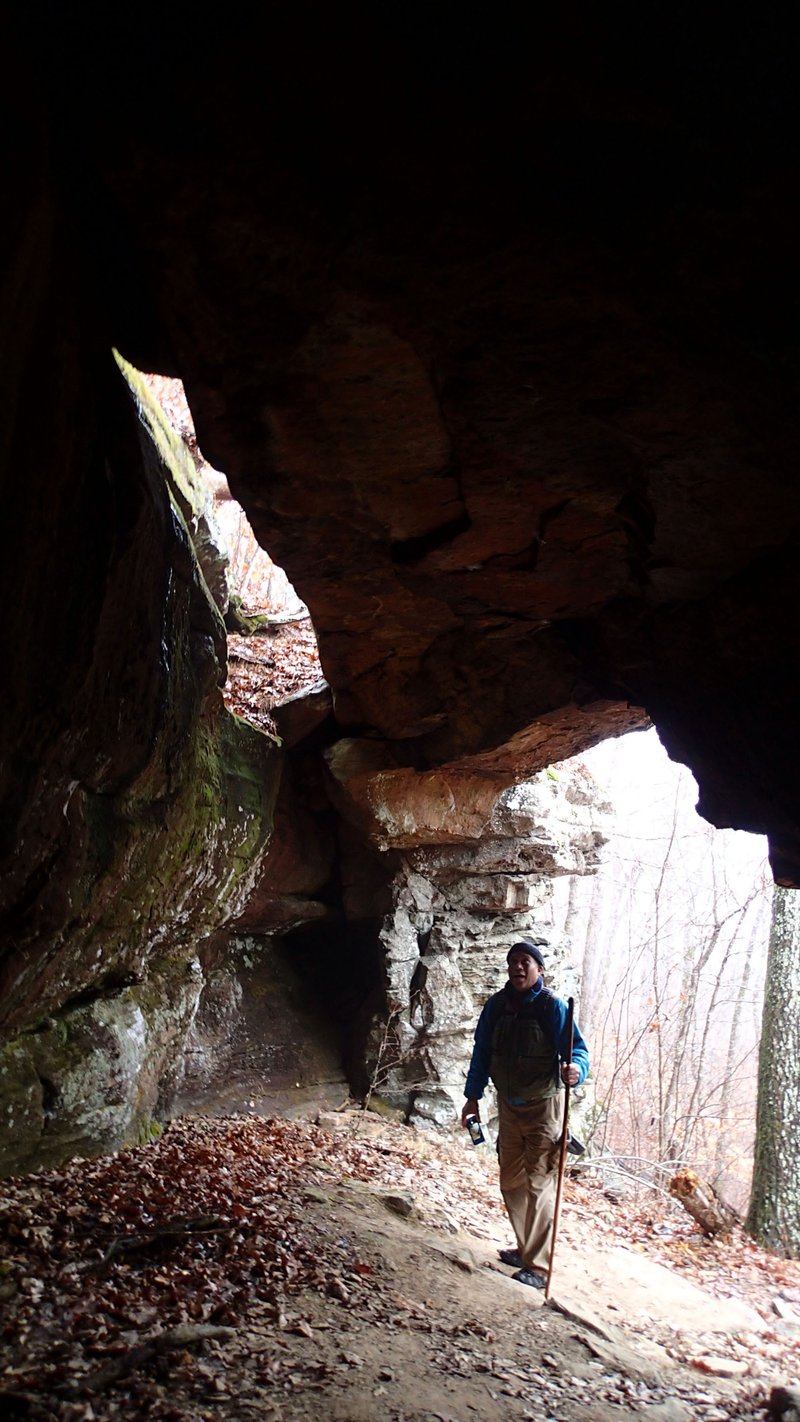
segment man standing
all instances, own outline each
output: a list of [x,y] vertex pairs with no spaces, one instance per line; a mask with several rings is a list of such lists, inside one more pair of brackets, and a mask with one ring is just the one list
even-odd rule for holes
[[577,1023],[573,1025],[572,1062],[566,1065],[569,1048],[566,1004],[543,985],[543,938],[515,942],[507,954],[509,982],[487,1001],[478,1021],[473,1052],[466,1082],[462,1125],[471,1114],[479,1117],[479,1101],[490,1077],[497,1091],[499,1118],[498,1147],[501,1191],[519,1248],[499,1252],[504,1262],[517,1268],[514,1280],[543,1290],[549,1263],[563,1117],[560,1082],[578,1085],[587,1077],[590,1057]]

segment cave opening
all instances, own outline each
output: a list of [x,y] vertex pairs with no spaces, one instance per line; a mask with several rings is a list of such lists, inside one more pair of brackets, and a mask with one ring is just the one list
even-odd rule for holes
[[[510,930],[549,932],[548,970],[558,987],[582,977],[581,1016],[605,1073],[586,1119],[606,1154],[671,1161],[695,1147],[733,1184],[739,1142],[718,1129],[726,1102],[746,1111],[756,984],[752,906],[730,907],[694,891],[692,920],[679,932],[663,888],[682,863],[628,855],[622,879],[582,903],[574,886],[601,883],[586,777],[564,765],[599,737],[654,720],[676,758],[696,767],[710,818],[768,832],[778,881],[800,882],[795,700],[797,644],[785,630],[798,593],[797,417],[791,381],[797,325],[787,318],[796,248],[787,182],[787,64],[770,23],[688,37],[670,15],[663,47],[650,26],[548,24],[535,53],[507,27],[381,22],[358,14],[319,25],[267,6],[268,43],[257,43],[228,16],[186,26],[131,15],[121,44],[89,15],[32,5],[21,47],[12,33],[5,94],[13,143],[3,279],[12,334],[4,393],[3,635],[0,1019],[0,1172],[51,1171],[7,1188],[12,1271],[0,1270],[0,1296],[18,1321],[12,1405],[32,1413],[50,1387],[58,1410],[97,1409],[173,1417],[157,1377],[179,1390],[177,1415],[318,1406],[320,1382],[362,1377],[350,1414],[437,1415],[583,1415],[582,1380],[613,1416],[642,1401],[620,1371],[569,1335],[552,1369],[556,1314],[535,1318],[450,1245],[449,1230],[480,1220],[479,1191],[460,1197],[465,1140],[434,1241],[409,1224],[386,1260],[357,1229],[366,1198],[325,1177],[326,1149],[343,1178],[359,1153],[286,1119],[358,1099],[412,1120],[421,1156],[410,1166],[387,1150],[394,1204],[405,1207],[406,1169],[423,1178],[424,1127],[453,1127],[478,1003],[501,979]],[[139,432],[107,352],[113,343],[140,368],[182,373],[209,451],[313,611],[329,685],[320,670],[314,627],[238,522],[228,537],[241,584],[234,598],[190,490],[177,478],[165,499],[158,418]],[[238,1338],[213,1337],[197,1370],[157,1352],[168,1332],[235,1325]],[[615,984],[642,1049],[639,1075],[625,1075]],[[618,1307],[607,1257],[584,1294]],[[249,1339],[247,1388],[220,1348]],[[652,905],[651,925],[615,915],[624,895]],[[380,1324],[366,1366],[357,1331],[378,1303]],[[697,1326],[702,1370],[718,1296]],[[156,1348],[137,1377],[116,1371],[143,1348]],[[223,479],[213,474],[209,510],[229,507]],[[702,1018],[726,1022],[729,1037],[703,1037]],[[387,1236],[384,1201],[368,1217]]]
[[[139,407],[152,399],[190,459],[199,485],[187,494],[189,471],[169,479],[190,529],[198,559],[227,631],[227,676],[222,697],[228,710],[283,746],[285,753],[273,837],[280,842],[273,894],[288,890],[278,908],[251,901],[231,928],[199,946],[204,982],[185,1055],[185,1068],[170,1110],[307,1112],[310,1107],[368,1098],[376,1088],[376,1055],[383,1056],[382,1036],[387,997],[385,950],[381,940],[382,914],[390,908],[391,871],[347,823],[339,823],[320,762],[333,731],[324,715],[295,727],[290,711],[326,689],[310,613],[285,574],[259,543],[242,507],[232,497],[227,478],[202,456],[182,381],[174,377],[137,372],[119,360]],[[312,871],[313,886],[291,882],[299,862],[314,858],[315,847],[321,866]],[[287,866],[282,852],[287,838],[295,862]],[[420,953],[430,936],[429,928],[419,933]]]
[[[210,468],[199,449],[183,388],[177,379],[137,373],[121,362],[138,404],[158,402],[147,426],[163,456],[161,420],[179,445],[184,464],[171,477],[170,494],[186,521],[205,583],[226,626],[228,675],[223,694],[228,709],[259,732],[259,740],[280,752],[280,771],[234,768],[235,808],[247,824],[247,796],[277,786],[264,823],[266,852],[227,919],[218,915],[208,935],[180,942],[185,960],[195,953],[200,974],[187,985],[173,965],[154,962],[152,974],[180,1016],[186,1043],[159,1056],[147,1110],[172,1111],[199,1105],[260,1103],[247,1109],[308,1110],[317,1083],[334,1099],[378,1100],[420,1125],[449,1126],[456,1120],[477,1001],[498,978],[510,933],[544,929],[554,935],[555,976],[581,971],[569,947],[580,912],[574,892],[563,901],[563,885],[586,881],[596,872],[603,833],[592,825],[591,799],[579,762],[557,761],[520,783],[489,757],[427,771],[422,749],[427,729],[403,744],[338,723],[322,671],[311,617],[284,574],[263,550],[222,474]],[[150,969],[142,959],[114,966],[101,949],[86,981],[55,1005],[59,1028],[84,1014],[120,1010],[120,1039],[131,1013],[143,1015],[143,1061],[152,1055],[155,1017],[145,991]],[[86,795],[81,788],[64,813],[106,840],[110,833],[108,795]],[[36,1050],[59,1091],[54,1029],[45,1025]],[[115,1128],[120,1138],[137,1123],[135,1069]],[[207,798],[216,784],[203,760],[197,762],[200,792]],[[578,717],[563,739],[589,738]],[[194,847],[201,864],[208,847],[200,834]],[[201,476],[200,495],[187,488],[192,474]],[[219,825],[234,806],[230,790]],[[110,987],[101,999],[96,982]]]
[[[600,930],[600,856],[579,852],[569,865],[540,845],[529,862],[491,864],[483,881],[463,851],[448,867],[431,881],[435,910],[415,908],[398,930],[391,918],[410,881],[428,868],[419,854],[375,856],[374,847],[337,817],[318,758],[332,732],[316,727],[292,746],[283,782],[307,802],[306,824],[324,825],[329,842],[328,872],[318,875],[311,900],[296,903],[288,921],[262,924],[251,911],[231,934],[227,950],[236,967],[239,1020],[228,1022],[229,1039],[215,1042],[226,1081],[208,1063],[198,1091],[191,1086],[192,1046],[179,1105],[217,1110],[222,1104],[293,1111],[306,1109],[315,1089],[330,1087],[335,1098],[345,1090],[358,1102],[383,1101],[421,1126],[450,1124],[470,1040],[463,1027],[442,1030],[454,1008],[464,1016],[470,971],[463,956],[477,945],[485,928],[489,944],[543,920],[557,942],[556,974],[585,984],[587,1028],[612,1010],[598,992],[596,957],[615,934],[608,923]],[[323,680],[310,614],[285,576],[259,544],[242,508],[232,499],[226,478],[203,459],[181,382],[168,376],[141,377],[190,456],[207,494],[202,516],[193,510],[195,535],[200,517],[208,521],[197,552],[217,541],[226,591],[217,600],[227,628],[228,673],[224,694],[227,707],[270,736],[280,735],[273,708],[283,700],[299,698]],[[548,767],[540,777],[551,792],[564,780],[571,805],[593,801],[591,754]],[[587,1132],[620,1157],[619,1124],[603,1085],[584,1112]],[[205,1017],[218,1011],[219,980],[201,1002],[194,1039],[203,1038]],[[631,1125],[630,1160],[644,1159],[646,1144]],[[552,900],[532,883],[530,870],[539,881],[552,872]],[[205,966],[220,974],[221,953],[205,950]],[[502,833],[523,840],[532,826],[523,823]],[[671,1159],[684,1153],[672,1140],[662,1146]],[[618,747],[645,743],[639,736],[616,741]],[[716,1174],[724,1173],[719,1145],[715,1157]],[[622,931],[629,944],[634,932],[626,921]],[[455,931],[447,931],[448,915],[459,921]],[[510,790],[507,808],[524,790]],[[593,892],[580,894],[593,874]],[[741,1176],[729,1171],[735,1193]],[[277,1017],[291,1028],[275,1032]]]

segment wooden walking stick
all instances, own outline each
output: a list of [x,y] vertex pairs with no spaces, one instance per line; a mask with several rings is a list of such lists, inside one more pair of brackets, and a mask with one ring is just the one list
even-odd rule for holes
[[[569,1135],[569,1118],[570,1084],[568,1080],[565,1085],[564,1113],[559,1156],[558,1175],[551,1241],[550,1256],[544,1298],[549,1301],[550,1294],[556,1243],[560,1214],[565,1165]],[[571,996],[568,1000],[567,1031],[567,1045],[566,1066],[571,1065],[573,1040],[574,1000]]]

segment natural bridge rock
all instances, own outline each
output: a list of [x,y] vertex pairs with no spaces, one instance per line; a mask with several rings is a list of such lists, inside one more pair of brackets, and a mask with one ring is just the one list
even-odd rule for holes
[[[131,37],[86,69],[80,18],[52,37],[54,68],[36,105],[69,130],[43,191],[91,249],[97,209],[108,215],[103,270],[83,276],[103,330],[134,363],[181,370],[205,454],[226,474],[268,550],[286,570],[313,615],[340,732],[390,741],[398,764],[422,771],[489,754],[500,774],[520,777],[620,729],[620,713],[655,720],[669,749],[697,773],[703,811],[716,822],[769,833],[778,877],[798,876],[800,838],[791,686],[799,679],[797,640],[785,635],[785,609],[797,603],[798,428],[791,387],[797,326],[785,316],[795,250],[782,165],[790,99],[768,23],[755,35],[692,29],[691,59],[673,26],[656,35],[627,18],[551,19],[533,51],[511,25],[426,24],[422,42],[415,12],[357,10],[307,27],[299,11],[271,17],[263,48],[229,24],[180,34],[181,64],[158,82],[159,52]],[[115,111],[114,139],[96,115]]]
[[[530,865],[552,874],[581,856],[546,834],[513,853],[495,817],[502,793],[602,738],[654,721],[668,750],[697,774],[701,810],[715,823],[768,833],[776,879],[800,884],[800,761],[796,754],[800,500],[795,317],[796,215],[787,181],[796,90],[769,18],[685,33],[672,16],[551,13],[535,41],[506,18],[381,6],[263,8],[263,34],[229,14],[183,20],[168,6],[154,35],[133,16],[115,34],[78,7],[18,7],[2,92],[14,141],[2,277],[8,360],[0,386],[2,507],[9,529],[0,566],[4,695],[0,702],[0,1011],[7,1040],[19,1039],[85,993],[122,991],[163,954],[185,956],[243,913],[266,934],[317,919],[366,937],[402,908],[415,932],[428,894],[482,915],[539,913]],[[182,376],[202,446],[313,616],[327,691],[284,712],[284,749],[229,718],[221,703],[225,633],[209,584],[223,597],[215,555],[194,556],[191,512],[126,391],[111,348],[140,370]],[[261,870],[281,768],[317,759],[296,808],[285,800],[270,873]],[[412,859],[429,851],[441,861],[428,875]]]

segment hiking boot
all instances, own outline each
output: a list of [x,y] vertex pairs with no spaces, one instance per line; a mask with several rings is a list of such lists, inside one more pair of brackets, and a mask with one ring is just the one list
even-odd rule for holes
[[538,1273],[522,1268],[512,1276],[513,1280],[542,1291],[546,1289],[546,1278]]
[[586,1146],[576,1137],[570,1132],[568,1137],[567,1148],[567,1153],[577,1156],[583,1155],[586,1150]]
[[518,1270],[523,1269],[523,1259],[518,1249],[509,1248],[511,1249],[500,1249],[498,1253],[500,1260],[508,1266]]

